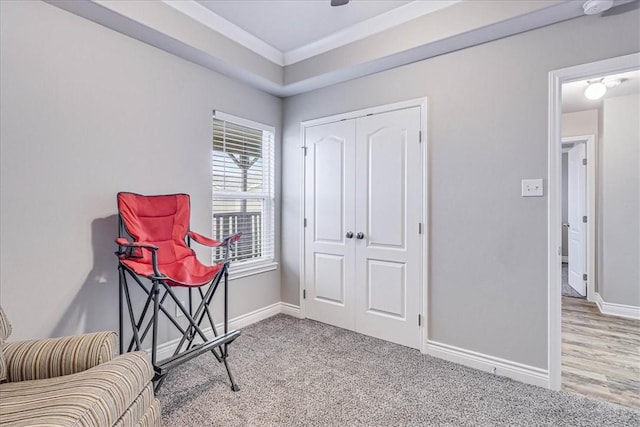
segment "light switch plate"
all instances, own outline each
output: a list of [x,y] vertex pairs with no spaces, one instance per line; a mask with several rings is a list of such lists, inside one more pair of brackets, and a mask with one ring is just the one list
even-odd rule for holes
[[544,195],[543,190],[543,179],[522,179],[522,197],[540,197]]

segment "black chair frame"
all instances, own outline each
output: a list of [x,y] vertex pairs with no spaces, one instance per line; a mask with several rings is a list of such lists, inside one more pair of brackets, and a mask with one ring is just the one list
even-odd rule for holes
[[[167,281],[168,277],[160,274],[155,255],[157,249],[137,246],[120,246],[116,254],[119,257],[126,255],[133,257],[133,251],[145,249],[152,250],[155,274],[146,283],[126,264],[119,262],[119,353],[144,350],[143,343],[151,329],[151,362],[155,371],[154,382],[154,390],[158,392],[170,370],[206,352],[211,352],[217,361],[224,364],[233,391],[240,391],[235,381],[228,363],[228,346],[242,333],[238,330],[229,331],[228,310],[228,289],[229,255],[232,237],[227,237],[220,243],[224,250],[224,257],[221,268],[203,293],[202,287],[188,287],[188,308],[183,304]],[[181,334],[181,338],[171,357],[158,362],[158,325],[161,312]],[[210,305],[222,281],[224,290],[224,311],[223,332],[219,333],[215,324]],[[136,317],[130,289],[131,281],[127,279],[131,279],[146,297],[143,308]],[[176,311],[181,313],[188,323],[185,329],[164,305],[168,296],[175,305]],[[125,326],[125,310],[128,315],[128,322],[131,327],[132,335],[125,350],[124,330]],[[208,338],[201,325],[205,319],[209,321],[214,338]],[[121,217],[119,217],[119,237],[125,237],[127,234]],[[196,288],[200,302],[194,310],[194,292]],[[190,239],[187,235],[187,245],[190,246]]]

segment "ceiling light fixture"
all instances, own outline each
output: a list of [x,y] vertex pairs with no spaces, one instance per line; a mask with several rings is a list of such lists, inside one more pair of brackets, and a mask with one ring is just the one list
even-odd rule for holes
[[350,2],[348,1],[350,0],[331,0],[331,6],[340,6],[345,5]]
[[590,100],[596,100],[602,98],[605,94],[607,90],[607,86],[601,80],[596,81],[592,81],[588,82],[588,85],[584,92],[585,97]]
[[605,11],[609,9],[613,6],[613,0],[587,0],[583,5],[583,10],[586,15],[593,15],[598,14]]
[[604,85],[608,88],[612,88],[617,86],[621,84],[623,80],[618,78],[617,79],[613,79],[609,80],[606,79],[603,81]]

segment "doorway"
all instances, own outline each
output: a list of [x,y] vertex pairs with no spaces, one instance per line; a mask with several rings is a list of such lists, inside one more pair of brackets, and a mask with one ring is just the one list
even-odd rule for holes
[[[575,82],[582,82],[586,86],[595,81],[602,83],[605,76],[635,71],[640,68],[640,53],[549,72],[549,172],[548,255],[549,344],[548,348],[549,384],[551,389],[557,390],[561,389],[562,357],[562,302],[561,291],[562,247],[562,193],[561,184],[562,170],[561,166],[562,152],[562,102],[563,86]],[[638,322],[640,309],[634,302],[609,304],[603,302],[601,296],[603,283],[608,285],[612,283],[600,279],[604,269],[600,268],[602,254],[608,249],[600,243],[603,231],[600,229],[602,217],[593,217],[597,233],[591,254],[595,252],[595,259],[587,274],[586,296],[596,301],[597,305],[591,303],[597,316],[606,313],[620,316],[619,324],[627,325],[630,332],[636,330],[630,322]],[[640,234],[632,231],[626,234],[624,244],[635,243],[640,239]],[[601,181],[599,176],[595,200],[602,203]],[[594,167],[600,176],[602,165],[598,164],[598,160],[602,160],[599,155],[594,157]],[[618,191],[606,193],[613,198],[627,187],[618,185]],[[627,266],[634,268],[638,265],[636,256]],[[637,279],[634,272],[627,281],[632,285]],[[628,226],[631,231],[636,224],[632,222]],[[611,319],[609,315],[600,317]],[[585,147],[590,148],[587,140]],[[587,244],[587,253],[591,250]],[[598,206],[599,211],[604,206]]]
[[305,317],[421,350],[424,342],[426,294],[425,284],[426,252],[425,144],[422,140],[426,104],[425,100],[418,100],[328,117],[302,123],[304,179],[303,201],[304,207],[301,311]]

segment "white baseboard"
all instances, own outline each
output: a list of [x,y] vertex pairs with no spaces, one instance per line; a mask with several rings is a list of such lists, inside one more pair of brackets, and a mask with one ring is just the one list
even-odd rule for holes
[[603,300],[600,294],[596,292],[594,295],[594,301],[597,305],[601,313],[606,315],[610,315],[627,318],[631,319],[640,320],[640,307],[635,306],[612,303],[608,303]]
[[301,312],[300,307],[292,304],[281,302],[281,313],[287,315],[297,318],[302,318],[301,316]]
[[472,351],[429,340],[427,343],[426,353],[433,356],[483,371],[510,378],[522,382],[542,387],[549,388],[549,375],[548,370],[534,367],[503,359]]
[[[511,361],[464,349],[433,341],[427,341],[426,354],[483,371],[507,377],[526,383],[549,388],[549,378],[548,371]],[[300,306],[279,302],[256,310],[229,320],[229,329],[239,329],[281,313],[292,317],[301,318]],[[158,346],[157,359],[162,360],[171,356],[180,340],[179,338],[162,344]],[[212,328],[206,328],[202,331],[209,336],[212,332]],[[217,323],[216,328],[221,331],[223,325]],[[150,348],[146,352],[150,354]]]
[[[229,330],[240,329],[268,318],[281,313],[295,317],[300,319],[300,310],[299,306],[281,302],[270,305],[236,317],[229,320]],[[164,343],[158,346],[156,358],[160,361],[172,356],[181,338],[178,338]],[[212,327],[202,329],[206,336],[211,336],[212,332]],[[220,332],[223,328],[223,323],[218,323],[215,328]],[[146,352],[151,355],[151,349],[147,349]],[[200,339],[195,342],[202,342]]]

